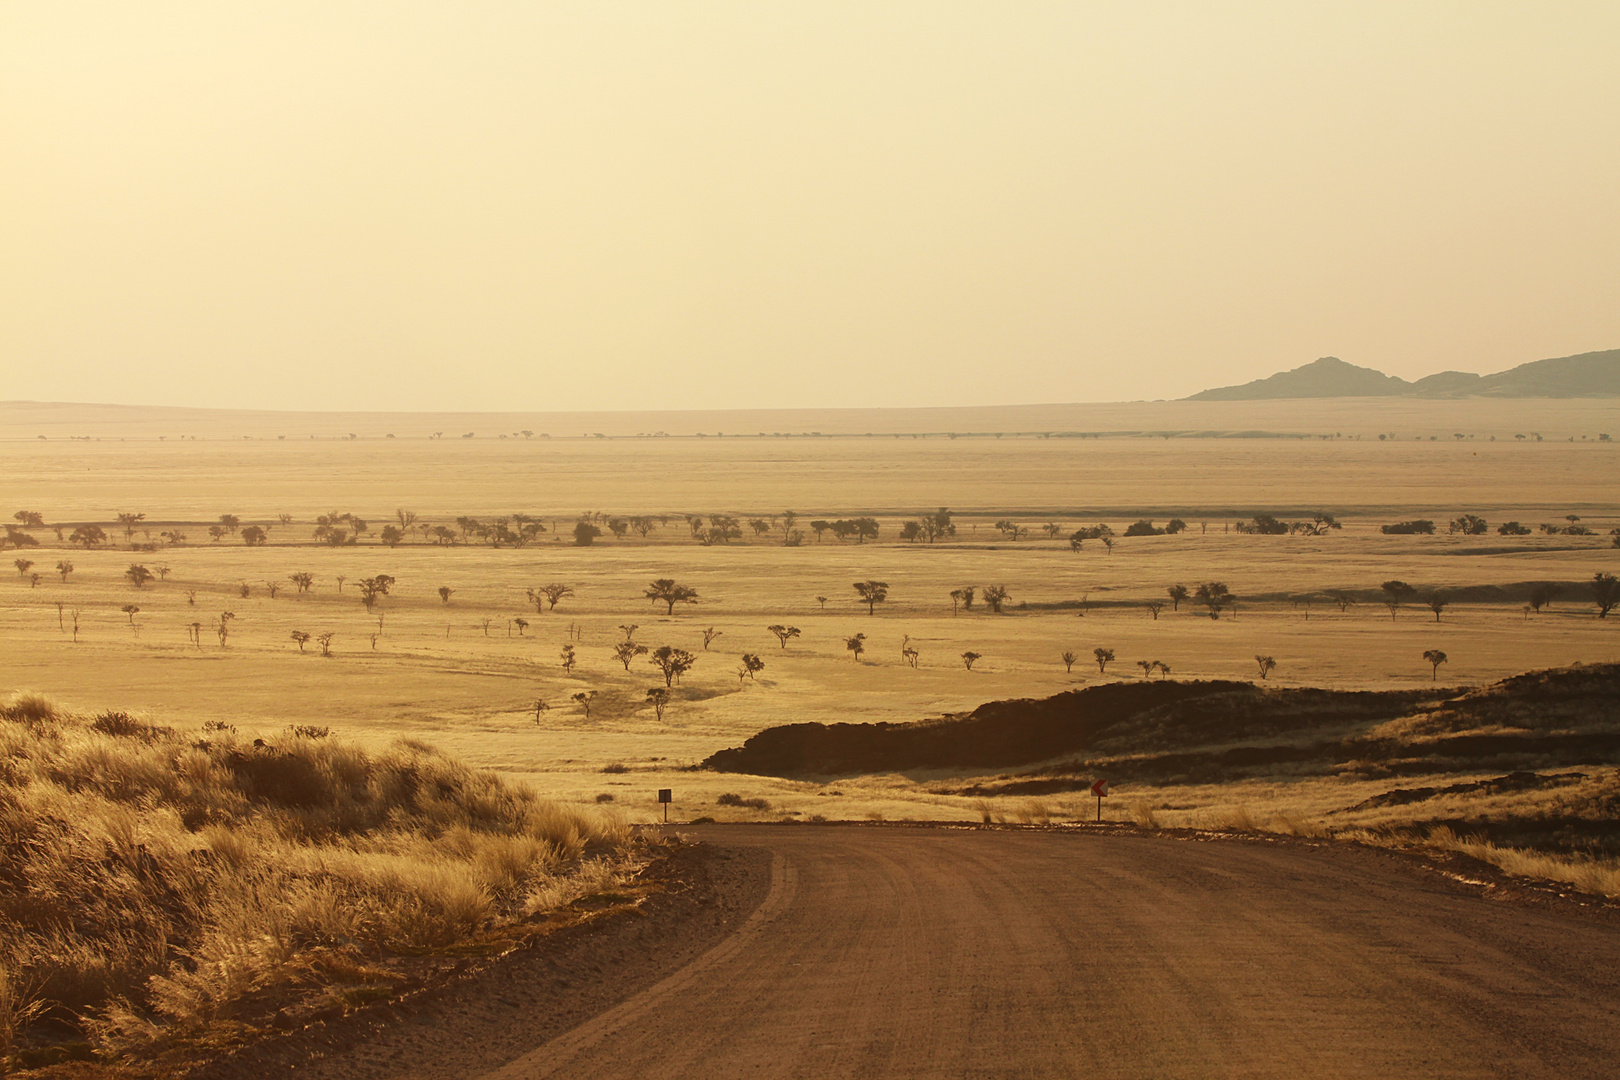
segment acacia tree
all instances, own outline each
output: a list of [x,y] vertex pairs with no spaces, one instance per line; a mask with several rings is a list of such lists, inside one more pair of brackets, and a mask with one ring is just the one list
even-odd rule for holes
[[1178,583],[1167,588],[1167,593],[1173,604],[1173,612],[1179,611],[1179,603],[1189,598],[1189,589],[1183,584]]
[[723,632],[711,626],[706,628],[702,631],[704,651],[708,651],[711,644],[717,637],[722,636]]
[[318,636],[316,640],[321,650],[321,655],[326,658],[331,656],[331,647],[332,641],[335,635],[333,632],[327,632]]
[[63,560],[56,563],[56,569],[61,578],[62,582],[66,582],[70,573],[74,570],[74,565],[71,561]]
[[1543,607],[1548,607],[1562,592],[1561,587],[1549,582],[1533,585],[1528,598],[1530,606],[1535,613],[1539,614]]
[[1003,585],[984,586],[982,593],[982,598],[990,607],[993,613],[1001,613],[1003,604],[1010,598],[1010,591]]
[[780,646],[784,651],[788,641],[799,636],[802,632],[796,627],[787,626],[780,624],[773,624],[767,629],[779,638]]
[[141,589],[154,578],[154,574],[143,564],[131,564],[124,575],[136,588]]
[[577,662],[575,647],[570,643],[565,643],[560,650],[560,662],[566,674],[570,675]]
[[554,610],[557,604],[561,599],[574,595],[574,591],[566,584],[558,583],[548,583],[537,590],[540,595],[544,597],[548,610]]
[[88,549],[98,548],[109,541],[106,532],[99,525],[82,525],[75,528],[68,538],[70,544]]
[[1227,586],[1221,582],[1209,582],[1199,584],[1194,594],[1195,599],[1206,607],[1212,620],[1219,619],[1221,611],[1230,605],[1234,600]]
[[651,583],[643,595],[656,602],[664,602],[667,606],[666,613],[672,615],[674,604],[679,603],[698,603],[698,594],[696,590],[677,583],[671,579],[657,579]]
[[681,676],[695,665],[696,656],[685,650],[666,645],[661,646],[652,653],[650,662],[661,671],[666,680],[666,687],[671,687]]
[[1153,668],[1159,672],[1162,680],[1166,679],[1171,672],[1170,666],[1165,662],[1157,660],[1153,662]]
[[982,658],[982,654],[969,650],[960,654],[965,666],[967,670],[971,671],[975,662]]
[[455,590],[447,586],[442,586],[438,588],[437,592],[443,604],[448,604]]
[[304,653],[306,644],[312,639],[309,633],[299,630],[293,630],[290,635],[291,639],[295,641],[298,646],[300,653]]
[[1597,607],[1599,619],[1603,618],[1620,603],[1620,581],[1615,575],[1599,571],[1588,584]]
[[1258,654],[1256,654],[1255,659],[1258,665],[1260,677],[1264,680],[1267,679],[1270,673],[1277,665],[1274,657]]
[[1093,650],[1093,655],[1099,667],[1099,674],[1106,674],[1106,665],[1115,659],[1115,650],[1099,647]]
[[125,604],[120,608],[129,618],[129,623],[133,628],[134,622],[134,615],[141,610],[139,606],[132,604]]
[[361,579],[357,585],[361,593],[362,602],[368,611],[373,609],[378,597],[388,595],[391,588],[395,583],[395,579],[391,575],[381,574],[370,578]]
[[1381,589],[1385,595],[1385,604],[1390,611],[1393,622],[1401,605],[1416,593],[1416,589],[1407,583],[1398,579],[1392,579],[1381,584]]
[[659,721],[663,721],[665,708],[671,697],[671,691],[664,687],[656,687],[646,690],[646,700],[654,707],[656,717]]
[[246,546],[262,546],[267,542],[268,536],[267,528],[257,525],[250,525],[240,530],[240,536]]
[[1437,649],[1430,649],[1423,652],[1423,659],[1432,665],[1431,681],[1436,681],[1438,667],[1449,661],[1446,653]]
[[869,609],[869,615],[875,614],[875,604],[886,601],[888,586],[886,582],[868,580],[854,583],[853,587],[859,595],[862,602],[867,602]]
[[1135,664],[1142,669],[1144,678],[1149,678],[1156,666],[1157,661],[1139,660]]
[[298,572],[290,575],[289,580],[295,585],[297,593],[302,594],[311,590],[314,577],[312,573],[306,572]]
[[970,586],[952,590],[950,594],[953,604],[953,618],[957,613],[959,604],[963,610],[970,609],[976,596],[976,589]]
[[587,720],[590,718],[590,708],[592,700],[596,697],[598,692],[595,690],[589,690],[575,693],[571,696],[573,700],[581,705]]
[[1150,600],[1144,604],[1150,612],[1153,620],[1156,621],[1162,611],[1163,601],[1155,600]]
[[125,528],[126,541],[132,539],[133,533],[139,522],[145,519],[145,513],[123,512],[116,512],[116,519]]
[[754,679],[758,672],[764,669],[765,663],[757,654],[745,653],[740,656],[739,677],[740,683],[743,678]]
[[623,665],[625,672],[629,671],[631,662],[636,656],[645,654],[649,651],[646,646],[637,644],[628,639],[615,645],[613,651],[613,656]]
[[28,571],[35,565],[32,560],[21,558],[16,558],[14,564],[20,577],[26,576]]
[[1434,613],[1437,623],[1439,623],[1441,614],[1448,605],[1448,598],[1441,592],[1437,590],[1428,593],[1424,598],[1425,605]]
[[1329,600],[1337,605],[1342,614],[1351,606],[1355,606],[1356,601],[1347,590],[1328,590],[1326,594]]
[[1065,663],[1066,673],[1072,673],[1072,666],[1078,659],[1077,654],[1071,651],[1066,651],[1062,653],[1061,659]]
[[865,649],[865,644],[866,636],[862,633],[858,633],[845,639],[846,649],[853,653],[855,660],[859,662],[861,656]]

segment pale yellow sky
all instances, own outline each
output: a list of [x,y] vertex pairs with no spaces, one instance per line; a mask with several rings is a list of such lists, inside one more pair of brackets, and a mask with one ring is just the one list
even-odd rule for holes
[[995,404],[1175,397],[1333,355],[1410,378],[1447,368],[1492,372],[1524,361],[1620,344],[1620,2],[892,3],[667,3],[9,2],[0,7],[0,398],[337,409],[608,409]]

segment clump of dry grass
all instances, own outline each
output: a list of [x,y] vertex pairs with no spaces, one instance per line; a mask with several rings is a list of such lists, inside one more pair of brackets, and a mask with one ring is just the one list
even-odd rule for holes
[[1427,845],[1444,850],[1458,852],[1493,865],[1510,874],[1567,883],[1583,891],[1610,896],[1620,896],[1620,860],[1553,854],[1497,845],[1479,838],[1460,836],[1448,827],[1441,826],[1429,830],[1427,837]]
[[109,1052],[129,1049],[229,1018],[247,999],[295,981],[320,981],[315,958],[347,955],[350,968],[370,954],[441,948],[610,887],[620,872],[631,838],[621,819],[599,811],[555,803],[408,739],[376,754],[309,729],[248,741],[217,725],[201,739],[114,712],[87,719],[62,714],[41,698],[24,696],[0,707],[0,1054],[32,1016],[41,1013],[88,1032]]

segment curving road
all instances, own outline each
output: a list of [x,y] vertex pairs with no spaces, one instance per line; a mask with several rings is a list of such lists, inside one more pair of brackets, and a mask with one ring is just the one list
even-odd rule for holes
[[909,828],[710,826],[690,830],[717,845],[767,847],[773,856],[772,891],[741,930],[663,981],[494,1072],[484,1080],[778,1077],[1141,1077],[1613,1077],[1620,1074],[1620,925],[1603,914],[1493,900],[1395,858],[1347,846],[1184,841],[1117,835]]

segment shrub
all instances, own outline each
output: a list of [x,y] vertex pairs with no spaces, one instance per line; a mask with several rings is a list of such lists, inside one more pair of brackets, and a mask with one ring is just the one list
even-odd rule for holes
[[762,811],[770,810],[770,803],[762,798],[746,798],[734,793],[723,793],[716,800],[717,805],[752,809]]
[[1380,527],[1382,533],[1388,535],[1432,535],[1435,530],[1434,521],[1425,519],[1419,519],[1391,524],[1387,524]]

